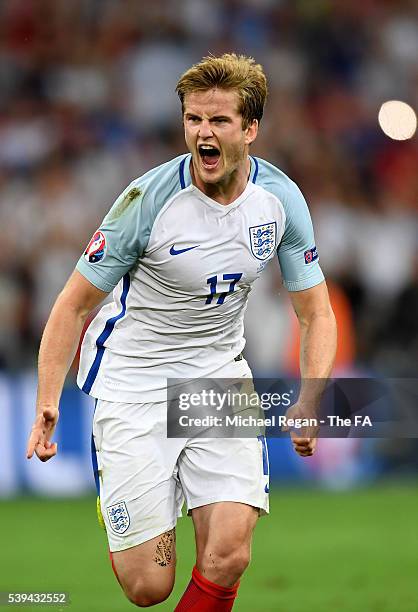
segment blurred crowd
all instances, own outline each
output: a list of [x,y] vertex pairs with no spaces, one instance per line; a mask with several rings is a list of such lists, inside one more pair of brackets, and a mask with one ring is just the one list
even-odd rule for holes
[[[415,375],[418,352],[418,259],[417,255],[418,139],[395,143],[381,132],[376,119],[381,103],[389,99],[402,99],[418,110],[418,5],[415,1],[377,0],[314,0],[106,0],[4,0],[0,2],[0,238],[3,253],[0,263],[0,368],[14,369],[34,364],[39,337],[52,304],[89,239],[117,195],[134,177],[184,151],[180,106],[174,90],[179,74],[206,54],[233,51],[253,55],[268,73],[270,89],[266,111],[253,152],[277,165],[299,184],[311,207],[322,266],[330,284],[341,327],[340,368],[395,377]],[[287,299],[281,288],[277,265],[268,267],[247,312],[248,355],[258,373],[292,368],[295,344]]]

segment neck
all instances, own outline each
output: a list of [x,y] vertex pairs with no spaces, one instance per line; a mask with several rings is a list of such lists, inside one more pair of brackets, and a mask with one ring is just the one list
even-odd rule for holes
[[215,183],[207,183],[202,180],[195,168],[193,158],[191,164],[191,175],[193,184],[206,195],[212,199],[223,205],[228,205],[238,198],[242,194],[248,183],[251,167],[250,159],[248,155],[244,162],[222,181]]

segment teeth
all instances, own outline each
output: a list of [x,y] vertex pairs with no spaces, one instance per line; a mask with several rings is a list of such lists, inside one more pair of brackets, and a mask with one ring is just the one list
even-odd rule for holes
[[208,149],[206,150],[215,149],[217,148],[211,145],[200,145],[201,150],[202,149]]

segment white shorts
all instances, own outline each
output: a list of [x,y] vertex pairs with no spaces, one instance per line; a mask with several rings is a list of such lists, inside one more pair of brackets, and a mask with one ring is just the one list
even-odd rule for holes
[[127,549],[151,539],[175,526],[185,498],[188,512],[195,508],[216,502],[229,501],[244,503],[259,508],[261,514],[268,513],[268,459],[265,438],[166,438],[166,402],[142,404],[120,403],[97,400],[93,426],[93,459],[98,477],[95,483],[99,485],[101,510],[105,521],[110,551],[114,552]]

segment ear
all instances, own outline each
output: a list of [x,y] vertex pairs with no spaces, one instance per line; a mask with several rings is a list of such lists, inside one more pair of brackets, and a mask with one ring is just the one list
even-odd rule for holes
[[250,125],[245,129],[245,144],[249,145],[256,139],[258,132],[258,127],[259,125],[258,120],[254,119]]

